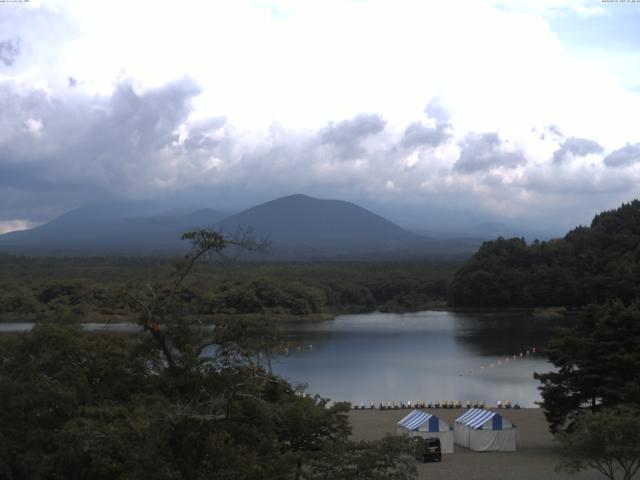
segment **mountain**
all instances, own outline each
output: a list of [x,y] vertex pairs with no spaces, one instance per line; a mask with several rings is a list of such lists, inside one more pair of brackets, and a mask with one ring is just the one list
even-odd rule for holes
[[493,307],[537,307],[560,306],[577,307],[614,298],[629,302],[640,297],[640,200],[635,200],[614,210],[598,213],[588,227],[580,226],[567,233],[563,238],[548,241],[527,243],[519,238],[506,239],[502,238],[486,243],[456,273],[449,289],[449,303],[454,306]]
[[174,207],[145,204],[123,204],[82,207],[66,213],[46,224],[31,229],[0,235],[0,252],[35,255],[172,255],[184,253],[189,246],[179,239],[184,232],[195,228],[212,227],[231,235],[241,230],[251,229],[257,238],[267,238],[272,242],[269,254],[258,258],[273,260],[393,260],[413,258],[427,258],[445,260],[468,258],[480,243],[476,240],[462,239],[434,239],[410,232],[377,214],[350,202],[322,199],[296,194],[266,202],[230,216],[216,210],[206,209],[189,210],[184,207]]
[[279,256],[289,254],[295,256],[303,254],[314,255],[334,255],[376,252],[387,252],[399,250],[423,242],[424,238],[403,229],[390,221],[355,204],[346,201],[319,199],[299,194],[276,199],[254,207],[229,217],[216,224],[220,229],[229,233],[245,228],[251,228],[258,237],[268,237],[272,244],[272,254]]
[[187,248],[185,243],[180,240],[182,233],[193,228],[212,226],[226,215],[213,209],[201,209],[185,214],[159,214],[152,216],[126,216],[130,213],[135,214],[138,210],[124,208],[118,211],[110,207],[98,207],[83,207],[66,213],[46,224],[27,230],[12,232],[0,236],[0,250],[12,253],[50,255],[73,255],[164,254],[182,252]]

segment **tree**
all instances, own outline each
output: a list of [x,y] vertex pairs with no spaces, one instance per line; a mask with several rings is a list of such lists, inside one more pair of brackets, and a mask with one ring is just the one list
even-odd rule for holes
[[[62,469],[58,463],[63,452],[70,444],[66,441],[64,431],[82,418],[101,418],[106,421],[109,409],[113,418],[119,407],[121,415],[137,396],[145,393],[153,384],[146,370],[145,359],[135,354],[130,341],[122,336],[86,334],[73,327],[41,324],[27,334],[2,338],[2,356],[0,360],[0,464],[11,473],[0,478],[18,479],[41,478],[55,478],[54,473]],[[100,432],[95,430],[96,441],[100,442]]]
[[635,200],[630,203],[621,205],[618,209],[597,214],[589,227],[580,226],[567,233],[563,238],[527,245],[524,240],[515,238],[509,239],[500,238],[483,244],[479,249],[456,273],[448,291],[449,304],[457,306],[509,306],[532,307],[557,306],[582,306],[592,303],[599,303],[611,298],[619,298],[627,303],[640,296],[640,200]]
[[377,466],[371,471],[392,473],[397,480],[413,478],[410,459],[397,442],[358,444],[349,441],[348,407],[342,403],[329,407],[326,398],[305,396],[302,388],[293,386],[270,370],[270,358],[279,351],[278,334],[269,323],[253,320],[227,318],[216,321],[211,329],[184,315],[183,283],[198,262],[210,254],[220,255],[229,246],[258,248],[250,238],[228,239],[216,232],[203,230],[183,235],[194,247],[167,282],[156,280],[147,284],[144,293],[127,291],[127,296],[138,311],[142,334],[136,338],[85,332],[71,326],[39,324],[29,333],[2,338],[0,364],[0,478],[15,480],[40,479],[139,479],[170,480],[214,478],[221,479],[293,479],[314,474],[321,463],[329,461],[339,471],[352,469],[354,465],[366,466],[376,450]]
[[412,454],[415,446],[411,437],[392,436],[387,434],[381,441],[341,442],[326,444],[322,454],[314,458],[304,476],[304,480],[404,480],[414,478],[416,474],[415,460]]
[[603,306],[591,306],[575,327],[561,331],[552,338],[549,344],[549,358],[558,371],[534,375],[543,384],[539,387],[543,399],[541,403],[552,432],[571,429],[573,424],[585,410],[596,411],[602,408],[628,404],[640,405],[640,304],[636,302],[626,307],[621,301],[615,301]]
[[184,283],[198,263],[213,256],[225,258],[223,251],[231,247],[240,251],[263,251],[269,246],[267,241],[257,242],[250,231],[240,231],[236,235],[228,237],[217,231],[206,229],[201,229],[188,232],[182,235],[182,239],[191,242],[191,249],[183,259],[175,263],[175,270],[168,282],[147,282],[144,296],[134,294],[128,291],[123,292],[130,300],[134,310],[138,312],[138,323],[150,337],[156,347],[160,348],[162,355],[162,362],[156,366],[160,368],[166,367],[170,369],[190,368],[202,361],[201,352],[211,343],[207,338],[207,333],[195,323],[186,321],[182,311],[184,306],[180,294]]
[[603,409],[595,413],[588,412],[577,420],[571,432],[562,432],[556,436],[562,446],[562,459],[557,468],[570,472],[577,472],[587,468],[595,469],[611,480],[621,479],[628,480],[633,478],[640,468],[640,410],[622,407],[614,409]]

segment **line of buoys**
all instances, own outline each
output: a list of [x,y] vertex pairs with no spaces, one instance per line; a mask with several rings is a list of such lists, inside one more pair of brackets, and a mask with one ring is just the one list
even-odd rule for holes
[[[368,405],[365,401],[355,402],[348,402],[353,410],[387,410],[410,409],[460,409],[464,408],[469,409],[473,408],[484,409],[492,408],[482,400],[477,400],[473,401],[467,400],[464,404],[460,401],[447,400],[434,402],[421,400],[413,402],[411,401],[404,402],[404,401],[397,402],[393,401],[382,401],[377,404],[369,400]],[[504,401],[497,400],[496,408],[503,409],[501,408],[509,409],[510,408],[517,409],[521,408],[518,402]]]
[[439,400],[434,402],[421,400],[413,402],[409,400],[406,402],[402,401],[398,402],[392,401],[381,401],[376,405],[371,401],[367,403],[363,401],[357,402],[348,402],[352,409],[357,410],[363,410],[372,409],[385,410],[408,409],[439,409],[488,408],[484,401],[480,400],[473,401],[467,400],[464,404],[460,401],[448,400]]
[[537,351],[535,346],[528,349],[520,352],[511,356],[507,356],[503,359],[498,359],[497,363],[493,362],[486,365],[482,365],[477,369],[470,369],[466,371],[457,373],[460,376],[472,376],[476,372],[483,372],[487,369],[491,369],[498,368],[508,365],[511,361],[526,357],[535,355]]

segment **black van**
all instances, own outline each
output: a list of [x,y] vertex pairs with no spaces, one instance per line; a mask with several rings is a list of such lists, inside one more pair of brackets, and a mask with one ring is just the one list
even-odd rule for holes
[[416,459],[422,462],[441,462],[441,444],[439,438],[430,438],[414,437],[415,445],[415,455]]

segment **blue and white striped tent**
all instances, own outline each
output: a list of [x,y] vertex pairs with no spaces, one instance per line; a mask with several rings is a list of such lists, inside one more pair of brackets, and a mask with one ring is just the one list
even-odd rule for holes
[[440,419],[436,416],[424,411],[414,410],[397,423],[397,431],[403,433],[413,436],[420,436],[424,438],[440,438],[441,444],[441,449],[442,453],[453,453],[453,447],[454,441],[453,432],[448,424]]
[[475,451],[515,451],[517,444],[517,431],[515,426],[499,414],[488,410],[478,409],[471,409],[455,420],[454,429],[454,433],[455,443]]

